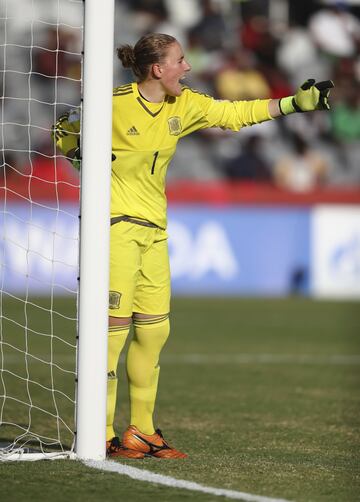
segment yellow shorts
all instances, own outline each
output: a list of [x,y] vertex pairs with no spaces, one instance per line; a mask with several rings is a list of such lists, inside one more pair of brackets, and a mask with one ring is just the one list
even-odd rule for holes
[[134,312],[149,314],[167,314],[170,309],[170,272],[167,240],[168,236],[165,230],[143,226],[129,222],[122,221],[112,225],[110,232],[110,271],[109,316],[120,317],[131,317]]

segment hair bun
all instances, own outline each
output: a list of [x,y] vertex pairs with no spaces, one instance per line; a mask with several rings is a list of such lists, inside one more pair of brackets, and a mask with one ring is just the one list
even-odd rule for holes
[[133,68],[136,64],[136,60],[135,56],[134,49],[133,47],[127,44],[122,46],[117,49],[117,54],[122,63],[125,69],[126,68]]

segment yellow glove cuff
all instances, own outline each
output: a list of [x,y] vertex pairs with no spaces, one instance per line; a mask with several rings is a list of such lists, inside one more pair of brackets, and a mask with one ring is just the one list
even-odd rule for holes
[[287,115],[293,113],[297,111],[294,106],[295,100],[294,101],[294,96],[287,96],[289,97],[281,98],[279,101],[279,105],[280,111],[282,115]]

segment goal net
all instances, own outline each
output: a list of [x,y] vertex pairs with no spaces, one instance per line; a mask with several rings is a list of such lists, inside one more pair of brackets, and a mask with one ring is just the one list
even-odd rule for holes
[[0,265],[0,460],[17,459],[31,453],[34,458],[68,456],[74,451],[77,348],[78,259],[79,239],[79,174],[64,157],[58,153],[50,136],[52,126],[61,115],[79,106],[81,99],[81,77],[84,11],[83,0],[0,0],[0,87],[1,91],[0,162]]

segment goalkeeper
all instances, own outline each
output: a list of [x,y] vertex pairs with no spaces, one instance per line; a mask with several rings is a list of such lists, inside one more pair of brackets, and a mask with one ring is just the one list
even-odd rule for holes
[[[169,335],[170,279],[167,239],[165,180],[167,168],[175,152],[178,140],[194,131],[206,128],[219,127],[238,131],[242,128],[293,113],[329,109],[328,96],[333,85],[331,81],[319,82],[309,79],[298,90],[295,95],[276,100],[220,101],[182,85],[182,80],[191,69],[177,40],[168,35],[154,33],[142,37],[134,47],[125,45],[116,50],[124,68],[132,68],[136,81],[113,89],[113,104],[110,270],[108,357],[107,436],[107,455],[141,459],[148,456],[163,458],[183,458],[187,455],[168,444],[160,430],[155,428],[153,418],[160,370],[159,361],[160,353]],[[135,333],[129,345],[126,362],[130,401],[130,424],[120,440],[114,430],[114,419],[117,391],[117,367],[120,354],[125,344],[132,323]],[[80,127],[78,111],[61,116],[53,130],[53,136],[59,149],[73,160],[75,167],[79,167],[80,151],[78,142]]]

